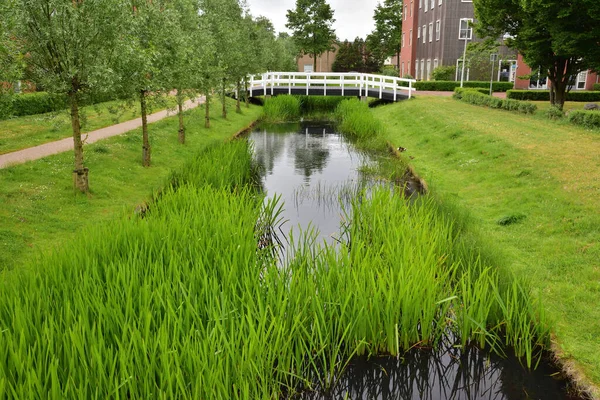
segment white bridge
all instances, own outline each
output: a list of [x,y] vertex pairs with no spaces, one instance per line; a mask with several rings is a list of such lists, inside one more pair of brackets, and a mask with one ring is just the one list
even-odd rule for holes
[[293,95],[334,96],[348,96],[369,97],[388,100],[393,102],[413,97],[412,93],[417,90],[413,87],[415,80],[388,76],[358,73],[305,73],[283,72],[270,72],[250,77],[248,90],[250,97],[260,96]]

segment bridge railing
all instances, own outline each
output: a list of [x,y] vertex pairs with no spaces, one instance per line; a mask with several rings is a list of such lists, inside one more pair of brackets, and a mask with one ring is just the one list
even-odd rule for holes
[[394,101],[396,101],[398,94],[407,94],[410,99],[412,94],[416,90],[413,86],[415,80],[389,76],[359,73],[308,73],[286,72],[269,72],[264,74],[251,76],[249,82],[250,86],[249,88],[251,96],[256,95],[261,91],[263,95],[273,94],[273,88],[287,87],[290,95],[293,88],[296,93],[298,88],[306,88],[306,93],[308,96],[310,90],[316,87],[323,88],[325,96],[328,89],[341,89],[342,97],[347,89],[358,89],[367,96],[370,90],[379,90],[379,98],[383,97],[384,90],[393,92]]

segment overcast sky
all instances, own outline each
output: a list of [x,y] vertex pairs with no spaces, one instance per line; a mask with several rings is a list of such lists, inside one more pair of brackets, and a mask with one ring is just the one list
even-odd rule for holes
[[[378,0],[328,0],[328,2],[334,10],[334,17],[336,21],[333,26],[337,35],[340,40],[352,40],[358,36],[365,39],[367,34],[371,32],[374,27],[373,16]],[[287,31],[285,25],[287,21],[286,17],[287,9],[295,9],[295,0],[247,0],[250,7],[251,14],[255,17],[264,16],[270,19],[273,23],[277,32]]]

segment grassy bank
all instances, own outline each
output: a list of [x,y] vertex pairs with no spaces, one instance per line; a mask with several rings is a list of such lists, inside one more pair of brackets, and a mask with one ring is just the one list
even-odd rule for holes
[[345,235],[339,249],[317,246],[310,231],[301,238],[294,259],[283,267],[271,256],[268,238],[276,225],[278,204],[264,203],[255,188],[250,152],[245,141],[226,143],[213,143],[191,157],[176,171],[143,213],[123,215],[110,222],[88,226],[60,249],[22,268],[3,272],[0,282],[0,325],[4,344],[0,350],[4,361],[0,365],[0,396],[20,398],[54,397],[71,398],[162,398],[273,399],[318,386],[331,388],[350,358],[358,354],[399,354],[413,346],[432,346],[451,330],[458,339],[455,346],[465,346],[472,342],[498,349],[510,344],[531,361],[535,339],[545,340],[544,324],[536,307],[516,281],[508,281],[457,239],[458,229],[430,198],[412,202],[385,187],[355,198],[346,218]]
[[282,95],[264,99],[264,104],[262,120],[268,123],[290,122],[294,122],[298,120],[302,117],[306,119],[329,119],[331,114],[341,102],[349,98],[340,96],[295,96]]
[[547,313],[555,328],[556,342],[561,356],[574,370],[582,373],[596,385],[600,384],[600,299],[600,206],[597,200],[600,189],[600,136],[594,132],[532,116],[508,115],[501,111],[466,105],[449,98],[424,97],[415,100],[377,109],[373,112],[385,125],[388,139],[398,146],[406,147],[410,162],[447,203],[455,204],[458,209],[468,209],[472,218],[465,220],[476,236],[488,238],[484,246],[502,263],[531,284],[543,300]]
[[[187,143],[182,146],[177,141],[177,118],[169,118],[150,125],[150,138],[152,145],[152,168],[141,167],[141,129],[85,147],[86,164],[90,169],[91,196],[73,195],[71,173],[74,153],[68,152],[0,170],[0,241],[0,267],[9,267],[19,265],[32,254],[48,249],[79,234],[83,227],[107,221],[147,200],[154,191],[163,185],[171,170],[178,167],[208,144],[226,139],[259,117],[261,110],[253,105],[250,109],[242,108],[243,114],[230,113],[227,121],[218,116],[212,118],[210,130],[203,128],[203,109],[186,111]],[[234,105],[231,101],[228,106],[233,109]]]
[[[8,120],[0,121],[0,154],[11,152],[66,138],[72,136],[70,117],[68,109],[59,112],[13,118]],[[81,108],[82,122],[82,132],[88,132],[140,117],[139,105],[134,103],[125,103],[121,101],[111,101]],[[167,101],[163,99],[153,105],[153,112],[168,107],[174,107],[174,100],[170,99]]]

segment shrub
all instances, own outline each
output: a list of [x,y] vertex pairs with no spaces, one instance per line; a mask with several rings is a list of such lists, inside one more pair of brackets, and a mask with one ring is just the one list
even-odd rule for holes
[[558,119],[562,119],[564,116],[564,112],[559,108],[553,105],[546,111],[546,116],[550,119],[556,120]]
[[593,91],[600,91],[600,83],[597,83],[593,85]]
[[568,117],[568,121],[574,124],[583,126],[588,128],[599,129],[600,127],[600,111],[592,111],[574,110],[569,113]]
[[454,98],[458,99],[474,105],[486,106],[492,108],[501,109],[527,114],[532,114],[537,110],[537,106],[535,104],[528,102],[509,99],[505,100],[484,94],[477,90],[469,89],[462,89],[455,92]]
[[[429,91],[452,91],[456,88],[461,86],[459,81],[418,81],[415,85],[416,90]],[[493,82],[492,87],[494,92],[505,92],[513,88],[514,86],[512,82]],[[467,81],[463,82],[463,88],[488,88],[489,91],[490,82],[483,81]]]
[[67,99],[63,96],[51,95],[46,92],[37,92],[33,93],[22,94],[14,96],[12,103],[12,114],[15,116],[22,116],[40,114],[61,110],[67,108]]
[[395,67],[387,66],[388,67],[383,67],[381,71],[380,72],[381,75],[397,77],[399,76],[399,71]]
[[454,66],[439,66],[432,71],[432,78],[436,81],[450,81],[455,75],[456,71],[456,67]]
[[[543,90],[509,90],[507,93],[507,98],[517,100],[540,101],[550,101],[550,95],[549,91]],[[600,101],[600,91],[571,91],[566,94],[566,101],[583,102],[587,102]]]
[[462,88],[458,87],[454,89],[454,92],[453,97],[460,100],[462,97],[462,93],[465,91],[475,91],[484,94],[489,94],[489,89],[479,88]]
[[409,75],[408,73],[404,75],[403,78],[406,79],[414,79],[414,78],[410,73]]

